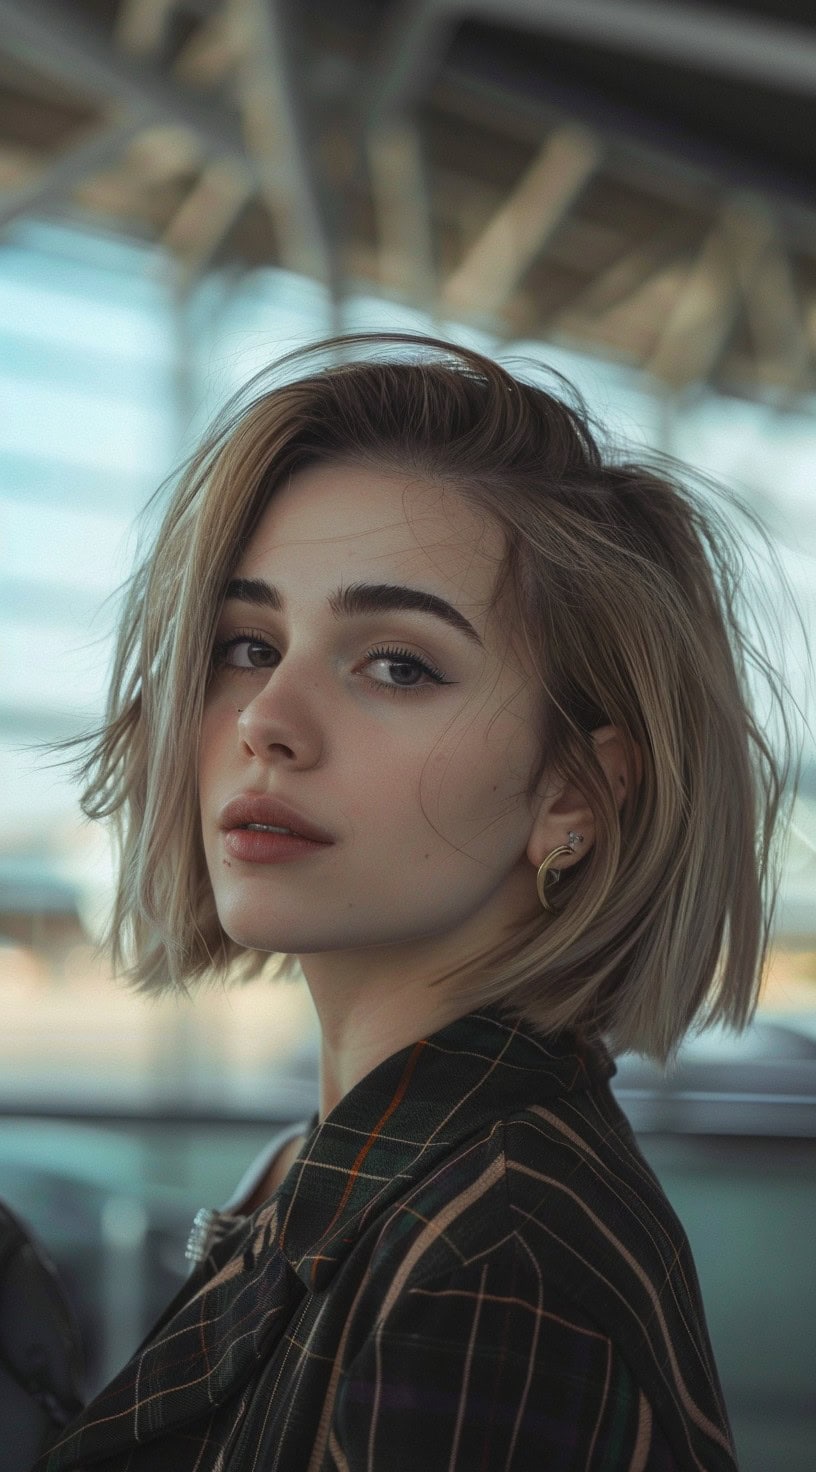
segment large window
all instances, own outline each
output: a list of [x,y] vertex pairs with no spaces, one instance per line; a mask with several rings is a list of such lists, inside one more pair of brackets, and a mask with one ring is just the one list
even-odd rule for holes
[[[8,1102],[134,1106],[170,1100],[216,1108],[270,1108],[270,1079],[315,1028],[309,998],[297,984],[202,993],[193,1005],[180,1001],[144,1002],[114,980],[93,947],[110,895],[110,859],[104,835],[81,819],[69,775],[40,749],[91,724],[100,716],[119,586],[133,561],[137,513],[216,409],[251,374],[294,346],[332,331],[338,322],[319,286],[280,271],[208,278],[190,299],[176,299],[168,264],[156,249],[28,223],[6,237],[0,249],[0,733],[4,774],[0,789],[0,961],[5,1013],[0,1045],[0,1094]],[[811,487],[816,466],[816,429],[806,416],[708,397],[691,406],[668,405],[628,372],[536,343],[519,343],[501,350],[554,364],[575,380],[599,416],[628,438],[662,445],[743,489],[770,525],[807,619],[814,615],[816,524]],[[816,1017],[816,765],[812,744],[808,749],[786,874],[779,940],[765,1001],[766,1009]],[[392,304],[359,299],[348,302],[341,315],[344,327],[429,327],[419,315]],[[808,700],[794,626],[786,637],[800,699]]]
[[[46,1243],[77,1315],[86,1359],[85,1393],[92,1396],[121,1367],[183,1281],[185,1240],[196,1208],[224,1204],[277,1124],[309,1118],[317,1104],[317,1028],[307,989],[295,982],[200,990],[193,1000],[146,1001],[115,979],[95,943],[111,896],[111,859],[104,833],[82,820],[70,774],[48,755],[47,745],[93,726],[101,714],[119,587],[133,563],[139,511],[231,392],[285,351],[344,326],[426,328],[465,337],[455,324],[432,324],[393,303],[349,300],[337,318],[318,286],[282,272],[210,277],[184,301],[175,296],[169,264],[157,250],[29,223],[0,243],[0,802],[0,1195]],[[802,1288],[810,1266],[816,1049],[816,752],[810,738],[788,856],[778,937],[759,1024],[738,1044],[712,1033],[692,1047],[669,1080],[635,1058],[622,1059],[614,1087],[691,1238],[741,1459],[746,1472],[763,1472],[779,1455],[793,1472],[812,1464],[812,1421],[806,1409],[813,1364],[813,1316]],[[536,342],[501,349],[554,366],[576,382],[599,418],[625,439],[669,449],[744,492],[768,524],[811,630],[816,586],[816,515],[811,489],[816,463],[816,429],[806,416],[706,397],[693,404],[668,403],[628,372]],[[795,691],[812,726],[805,648],[793,618],[781,637]]]

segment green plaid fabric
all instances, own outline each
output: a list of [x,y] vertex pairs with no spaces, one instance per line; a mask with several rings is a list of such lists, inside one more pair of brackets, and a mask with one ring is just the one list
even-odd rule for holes
[[36,1472],[97,1468],[107,1472],[450,1472],[735,1472],[734,1451],[687,1239],[608,1087],[614,1066],[604,1052],[567,1035],[547,1039],[485,1007],[392,1055],[352,1089],[321,1124],[315,1115],[300,1155],[277,1192],[250,1216],[229,1220],[134,1357],[36,1464]]

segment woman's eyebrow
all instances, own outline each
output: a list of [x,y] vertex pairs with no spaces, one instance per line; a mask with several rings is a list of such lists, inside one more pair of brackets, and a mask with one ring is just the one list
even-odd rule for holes
[[[413,611],[431,615],[455,628],[480,647],[484,647],[482,640],[474,627],[460,611],[438,595],[401,585],[356,583],[339,589],[328,598],[329,607],[336,617],[395,611]],[[225,598],[270,608],[275,611],[282,611],[283,601],[279,589],[262,579],[237,578],[230,581],[226,590]]]

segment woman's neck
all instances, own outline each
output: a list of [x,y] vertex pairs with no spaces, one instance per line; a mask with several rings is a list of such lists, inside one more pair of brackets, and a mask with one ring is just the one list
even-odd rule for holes
[[426,979],[419,983],[414,975],[383,967],[373,981],[367,967],[352,978],[323,963],[328,958],[311,956],[299,958],[318,1016],[321,1034],[320,1085],[320,1117],[321,1121],[356,1084],[389,1056],[455,1020],[467,1010],[467,1004],[442,986],[430,987]]

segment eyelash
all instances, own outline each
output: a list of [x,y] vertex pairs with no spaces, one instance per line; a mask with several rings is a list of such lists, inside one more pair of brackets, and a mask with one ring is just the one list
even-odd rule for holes
[[[449,684],[440,671],[428,661],[405,649],[381,646],[367,651],[365,659],[372,662],[378,659],[383,659],[394,663],[410,664],[422,670],[435,684],[442,685]],[[411,694],[418,693],[425,687],[422,685],[404,686],[380,684],[380,688],[392,694]]]
[[[382,659],[397,663],[410,664],[420,669],[434,684],[445,685],[450,683],[433,664],[402,647],[377,646],[367,651],[364,657],[367,663]],[[225,667],[228,651],[242,644],[259,644],[273,648],[266,636],[257,631],[247,630],[237,632],[228,639],[216,643],[213,650],[213,670],[217,671]],[[382,690],[394,695],[415,694],[424,689],[424,685],[403,686],[374,682]],[[248,667],[232,666],[237,674],[252,674],[266,666]]]
[[[216,642],[213,647],[212,658],[212,666],[214,671],[218,671],[225,666],[227,653],[232,649],[242,644],[260,644],[272,649],[273,647],[265,635],[255,630],[247,629],[236,633],[225,640]],[[239,666],[233,666],[234,671],[239,674],[256,672],[263,666],[243,668]]]

